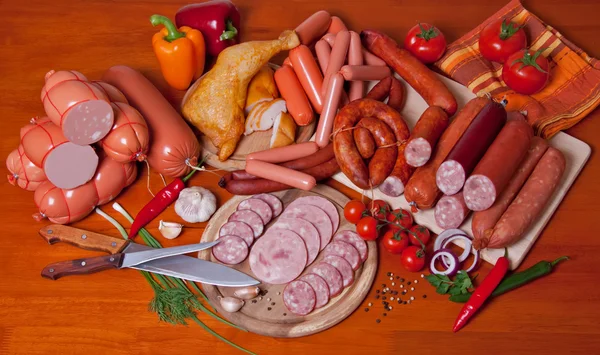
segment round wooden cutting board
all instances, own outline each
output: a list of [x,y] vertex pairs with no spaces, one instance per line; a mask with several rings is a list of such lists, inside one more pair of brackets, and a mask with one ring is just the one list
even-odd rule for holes
[[[355,273],[355,280],[353,284],[345,288],[341,294],[330,300],[328,304],[306,316],[297,316],[288,311],[284,305],[282,295],[285,285],[260,284],[261,297],[255,298],[255,302],[247,301],[240,311],[233,313],[225,312],[220,305],[218,297],[232,296],[235,289],[231,288],[209,285],[202,285],[205,292],[211,303],[223,317],[235,324],[257,334],[275,337],[300,337],[320,332],[335,325],[343,320],[356,310],[369,292],[375,277],[378,263],[377,247],[375,242],[368,243],[368,258]],[[310,192],[294,189],[273,193],[280,198],[284,205],[284,209],[296,199],[303,196],[314,195],[324,197],[332,201],[337,208],[340,215],[340,225],[338,232],[344,230],[355,230],[355,227],[343,218],[343,207],[349,200],[346,196],[331,187],[324,185],[318,185]],[[245,196],[235,196],[224,204],[212,217],[203,234],[200,242],[208,242],[217,238],[219,229],[236,209],[239,203],[249,197]],[[254,277],[247,259],[240,264],[231,266]],[[208,249],[199,253],[201,259],[219,263]],[[317,265],[323,257],[322,251],[317,258],[311,265]],[[275,217],[265,228],[265,230],[277,221]],[[304,271],[302,275],[309,273],[310,265]]]

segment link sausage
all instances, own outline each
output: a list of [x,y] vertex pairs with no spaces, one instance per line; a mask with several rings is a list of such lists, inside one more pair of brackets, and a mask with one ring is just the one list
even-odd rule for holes
[[324,40],[319,40],[315,45],[315,50],[318,62],[322,73],[325,73],[329,62],[329,60],[331,53],[331,46]]
[[[356,127],[363,128],[368,131],[374,140],[376,149],[369,161],[368,165],[370,186],[378,186],[385,180],[392,171],[397,157],[397,148],[393,145],[396,141],[394,134],[388,126],[383,121],[373,118],[365,117],[360,120]],[[356,141],[357,149],[360,144]]]
[[344,23],[339,17],[335,16],[331,16],[331,20],[328,30],[327,28],[327,33],[334,34],[334,35],[340,32],[341,31],[348,31],[348,29]]
[[322,10],[316,12],[305,20],[301,24],[297,26],[295,30],[299,38],[301,43],[308,46],[328,31],[329,28],[332,21],[331,15],[326,11]]
[[333,75],[326,93],[323,112],[320,118],[316,132],[315,140],[318,146],[322,148],[329,144],[333,126],[337,111],[339,107],[343,91],[343,87],[344,81],[342,75],[338,73]]
[[391,77],[392,79],[389,96],[387,104],[391,107],[399,112],[401,112],[404,105],[405,93],[404,87],[402,83],[396,78],[392,75]]
[[378,83],[367,93],[366,98],[372,99],[378,101],[384,101],[388,96],[390,92],[392,81],[392,77],[390,76],[383,79]]
[[419,167],[425,165],[431,156],[432,151],[440,137],[449,124],[449,120],[447,114],[440,108],[436,106],[431,106],[425,110],[417,122],[411,133],[411,136],[406,146],[405,153],[405,157],[408,164],[414,167]]
[[330,81],[333,75],[335,75],[341,68],[346,60],[349,48],[350,42],[350,33],[347,31],[340,31],[336,36],[335,44],[333,45],[331,53],[330,58],[324,78],[322,90],[321,94],[325,95]]
[[253,160],[257,160],[270,163],[279,163],[299,159],[314,154],[320,149],[315,142],[306,142],[287,146],[269,149],[251,153],[246,156],[246,161]]
[[300,45],[289,52],[289,56],[293,69],[297,76],[315,111],[320,114],[323,108],[323,104],[321,96],[321,92],[323,84],[323,78],[318,65],[308,47],[304,45]]
[[368,159],[372,157],[375,152],[376,146],[375,142],[372,135],[367,129],[360,127],[356,127],[353,131],[354,141],[356,142],[357,148],[359,153],[363,159]]
[[316,184],[316,179],[312,176],[308,174],[274,164],[263,162],[256,160],[251,160],[246,162],[246,171],[251,174],[285,184],[300,189],[308,191],[312,189]]
[[300,126],[305,126],[311,123],[314,119],[314,113],[307,96],[302,87],[292,67],[284,65],[275,71],[274,78],[283,99],[285,99],[288,112],[291,114],[295,122]]
[[[348,53],[348,64],[351,66],[362,66],[363,62],[362,50],[362,46],[359,34],[351,30],[350,35],[350,43]],[[365,83],[360,79],[354,79],[350,84],[348,94],[349,101],[354,101],[354,100],[363,98],[365,93]],[[343,76],[343,72],[341,69],[340,72]]]
[[361,65],[345,65],[340,69],[340,73],[343,75],[345,80],[350,81],[354,80],[359,81],[366,81],[381,80],[386,78],[390,76],[391,72],[389,68],[381,66]]

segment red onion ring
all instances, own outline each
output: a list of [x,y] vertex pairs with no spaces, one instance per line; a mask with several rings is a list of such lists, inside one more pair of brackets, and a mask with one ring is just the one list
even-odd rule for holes
[[454,235],[467,235],[465,232],[459,229],[448,229],[443,231],[443,232],[439,234],[434,243],[434,251],[436,251],[442,248],[442,243],[445,239]]
[[[450,277],[455,275],[459,271],[460,267],[460,263],[457,256],[453,252],[451,249],[443,248],[433,254],[429,265],[429,269],[432,274],[445,275]],[[449,260],[450,266],[444,271],[440,271],[435,268],[435,260],[440,257],[443,260]]]
[[468,273],[475,270],[479,265],[480,257],[480,251],[478,250],[476,250],[474,254],[474,257],[473,262],[470,267],[465,270],[464,271]]
[[472,239],[470,236],[466,235],[452,235],[442,241],[442,248],[447,248],[449,243],[451,242],[458,239],[464,239],[466,242],[463,252],[458,258],[460,262],[464,262],[468,257],[471,251],[472,247]]

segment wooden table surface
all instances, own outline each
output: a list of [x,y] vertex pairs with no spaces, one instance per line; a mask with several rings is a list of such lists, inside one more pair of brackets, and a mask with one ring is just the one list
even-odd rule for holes
[[[450,302],[416,275],[402,271],[398,258],[383,251],[375,286],[385,282],[387,272],[394,272],[408,279],[419,279],[413,304],[394,307],[384,318],[379,300],[367,314],[363,306],[342,323],[317,335],[296,339],[275,339],[242,332],[223,325],[201,314],[201,319],[223,336],[259,354],[353,353],[473,353],[481,351],[546,354],[551,353],[591,353],[600,349],[600,286],[598,275],[600,241],[595,230],[600,208],[600,163],[594,153],[521,267],[526,268],[541,260],[551,260],[561,255],[568,255],[573,259],[558,266],[554,274],[491,301],[462,332],[452,334],[451,326],[461,306]],[[0,202],[0,224],[4,233],[0,242],[0,261],[4,268],[0,280],[0,354],[129,354],[238,353],[235,349],[217,340],[195,324],[185,327],[159,323],[155,314],[149,312],[146,306],[154,294],[145,280],[134,270],[109,271],[88,276],[49,281],[40,277],[41,270],[47,263],[98,254],[66,245],[47,245],[36,232],[48,222],[38,223],[30,218],[35,211],[32,193],[13,187],[3,180]],[[44,75],[49,69],[75,69],[96,80],[110,65],[125,64],[137,68],[152,79],[173,104],[177,104],[183,95],[165,87],[149,42],[155,30],[147,19],[153,12],[173,16],[184,1],[136,0],[129,1],[69,0],[39,1],[0,1],[0,88],[2,127],[0,131],[0,155],[3,159],[18,145],[18,131],[31,117],[44,114],[39,98]],[[407,30],[418,21],[433,22],[444,31],[449,42],[455,40],[503,6],[504,0],[477,1],[411,0],[351,0],[325,1],[237,0],[243,19],[243,40],[271,39],[284,29],[293,27],[315,11],[325,9],[341,17],[351,29],[377,28],[401,40]],[[525,6],[594,56],[600,58],[599,2],[587,0],[553,1],[525,1]],[[600,114],[598,110],[567,132],[591,145],[594,152],[599,145]],[[134,214],[150,197],[145,187],[146,170],[142,170],[136,183],[117,199],[124,207]],[[204,186],[215,193],[221,205],[232,196],[217,187],[218,176],[203,172],[194,177],[191,184]],[[117,236],[117,230],[94,213],[74,226]],[[198,224],[186,229],[180,238],[164,245],[191,243],[199,240],[205,224]],[[151,186],[155,192],[162,186],[158,175],[151,174]],[[160,219],[178,221],[172,207]],[[354,199],[359,196],[335,183],[329,183]],[[124,220],[108,205],[104,210],[125,224]],[[157,220],[151,223],[151,232],[158,237]],[[374,287],[365,302],[374,302]],[[482,278],[491,267],[486,264],[480,272]]]

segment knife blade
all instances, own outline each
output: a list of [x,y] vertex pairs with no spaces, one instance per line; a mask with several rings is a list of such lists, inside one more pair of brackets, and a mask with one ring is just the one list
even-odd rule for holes
[[[135,269],[213,285],[231,287],[240,287],[258,285],[260,282],[242,272],[226,266],[200,259],[183,255],[178,255],[155,260],[131,267]],[[40,230],[40,235],[51,244],[62,242],[68,243],[84,249],[116,253],[121,252],[135,252],[156,249],[130,241],[67,226],[59,225],[50,225]]]

